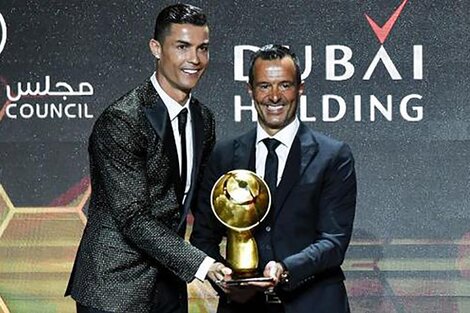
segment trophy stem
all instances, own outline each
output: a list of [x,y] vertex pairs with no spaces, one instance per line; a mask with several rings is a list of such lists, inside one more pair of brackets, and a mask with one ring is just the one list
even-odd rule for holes
[[229,229],[227,237],[227,260],[232,268],[235,278],[243,278],[256,276],[258,264],[258,251],[255,239],[254,239],[250,230],[244,231],[237,231]]

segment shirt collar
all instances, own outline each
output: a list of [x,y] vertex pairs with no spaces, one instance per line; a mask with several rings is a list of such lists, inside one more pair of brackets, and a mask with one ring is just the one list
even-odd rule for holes
[[285,147],[290,148],[294,140],[296,134],[300,126],[300,123],[296,115],[294,120],[289,124],[282,129],[273,136],[271,136],[261,127],[259,123],[257,123],[257,136],[256,143],[259,144],[263,139],[268,138],[272,138],[276,139],[282,143]]
[[170,119],[170,120],[174,120],[178,115],[184,108],[187,108],[189,113],[189,105],[191,97],[191,93],[188,98],[188,99],[184,105],[185,106],[182,106],[176,101],[167,94],[159,84],[156,78],[156,72],[154,72],[150,78],[153,85],[155,89],[164,103],[167,109]]

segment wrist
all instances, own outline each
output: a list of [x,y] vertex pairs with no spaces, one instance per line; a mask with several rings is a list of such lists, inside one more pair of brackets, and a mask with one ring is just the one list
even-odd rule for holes
[[285,284],[289,282],[289,272],[287,268],[283,262],[279,262],[280,266],[282,269],[281,276],[280,274],[280,279],[279,283],[281,284]]

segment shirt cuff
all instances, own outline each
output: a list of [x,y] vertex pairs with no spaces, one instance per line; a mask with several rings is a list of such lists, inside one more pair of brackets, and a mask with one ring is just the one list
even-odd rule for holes
[[204,260],[199,267],[195,275],[196,278],[201,281],[204,281],[209,270],[213,263],[215,263],[215,260],[212,258],[208,256],[206,256]]

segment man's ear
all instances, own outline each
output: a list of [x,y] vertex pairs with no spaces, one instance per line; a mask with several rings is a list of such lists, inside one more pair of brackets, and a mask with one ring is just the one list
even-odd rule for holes
[[252,99],[253,97],[253,93],[252,86],[248,83],[246,84],[247,90],[248,92],[251,97]]
[[160,59],[161,52],[162,48],[160,42],[154,39],[151,39],[149,42],[149,47],[151,52],[154,56],[156,59]]
[[301,81],[301,82],[298,89],[298,93],[299,97],[304,94],[305,89],[305,85],[304,81]]

